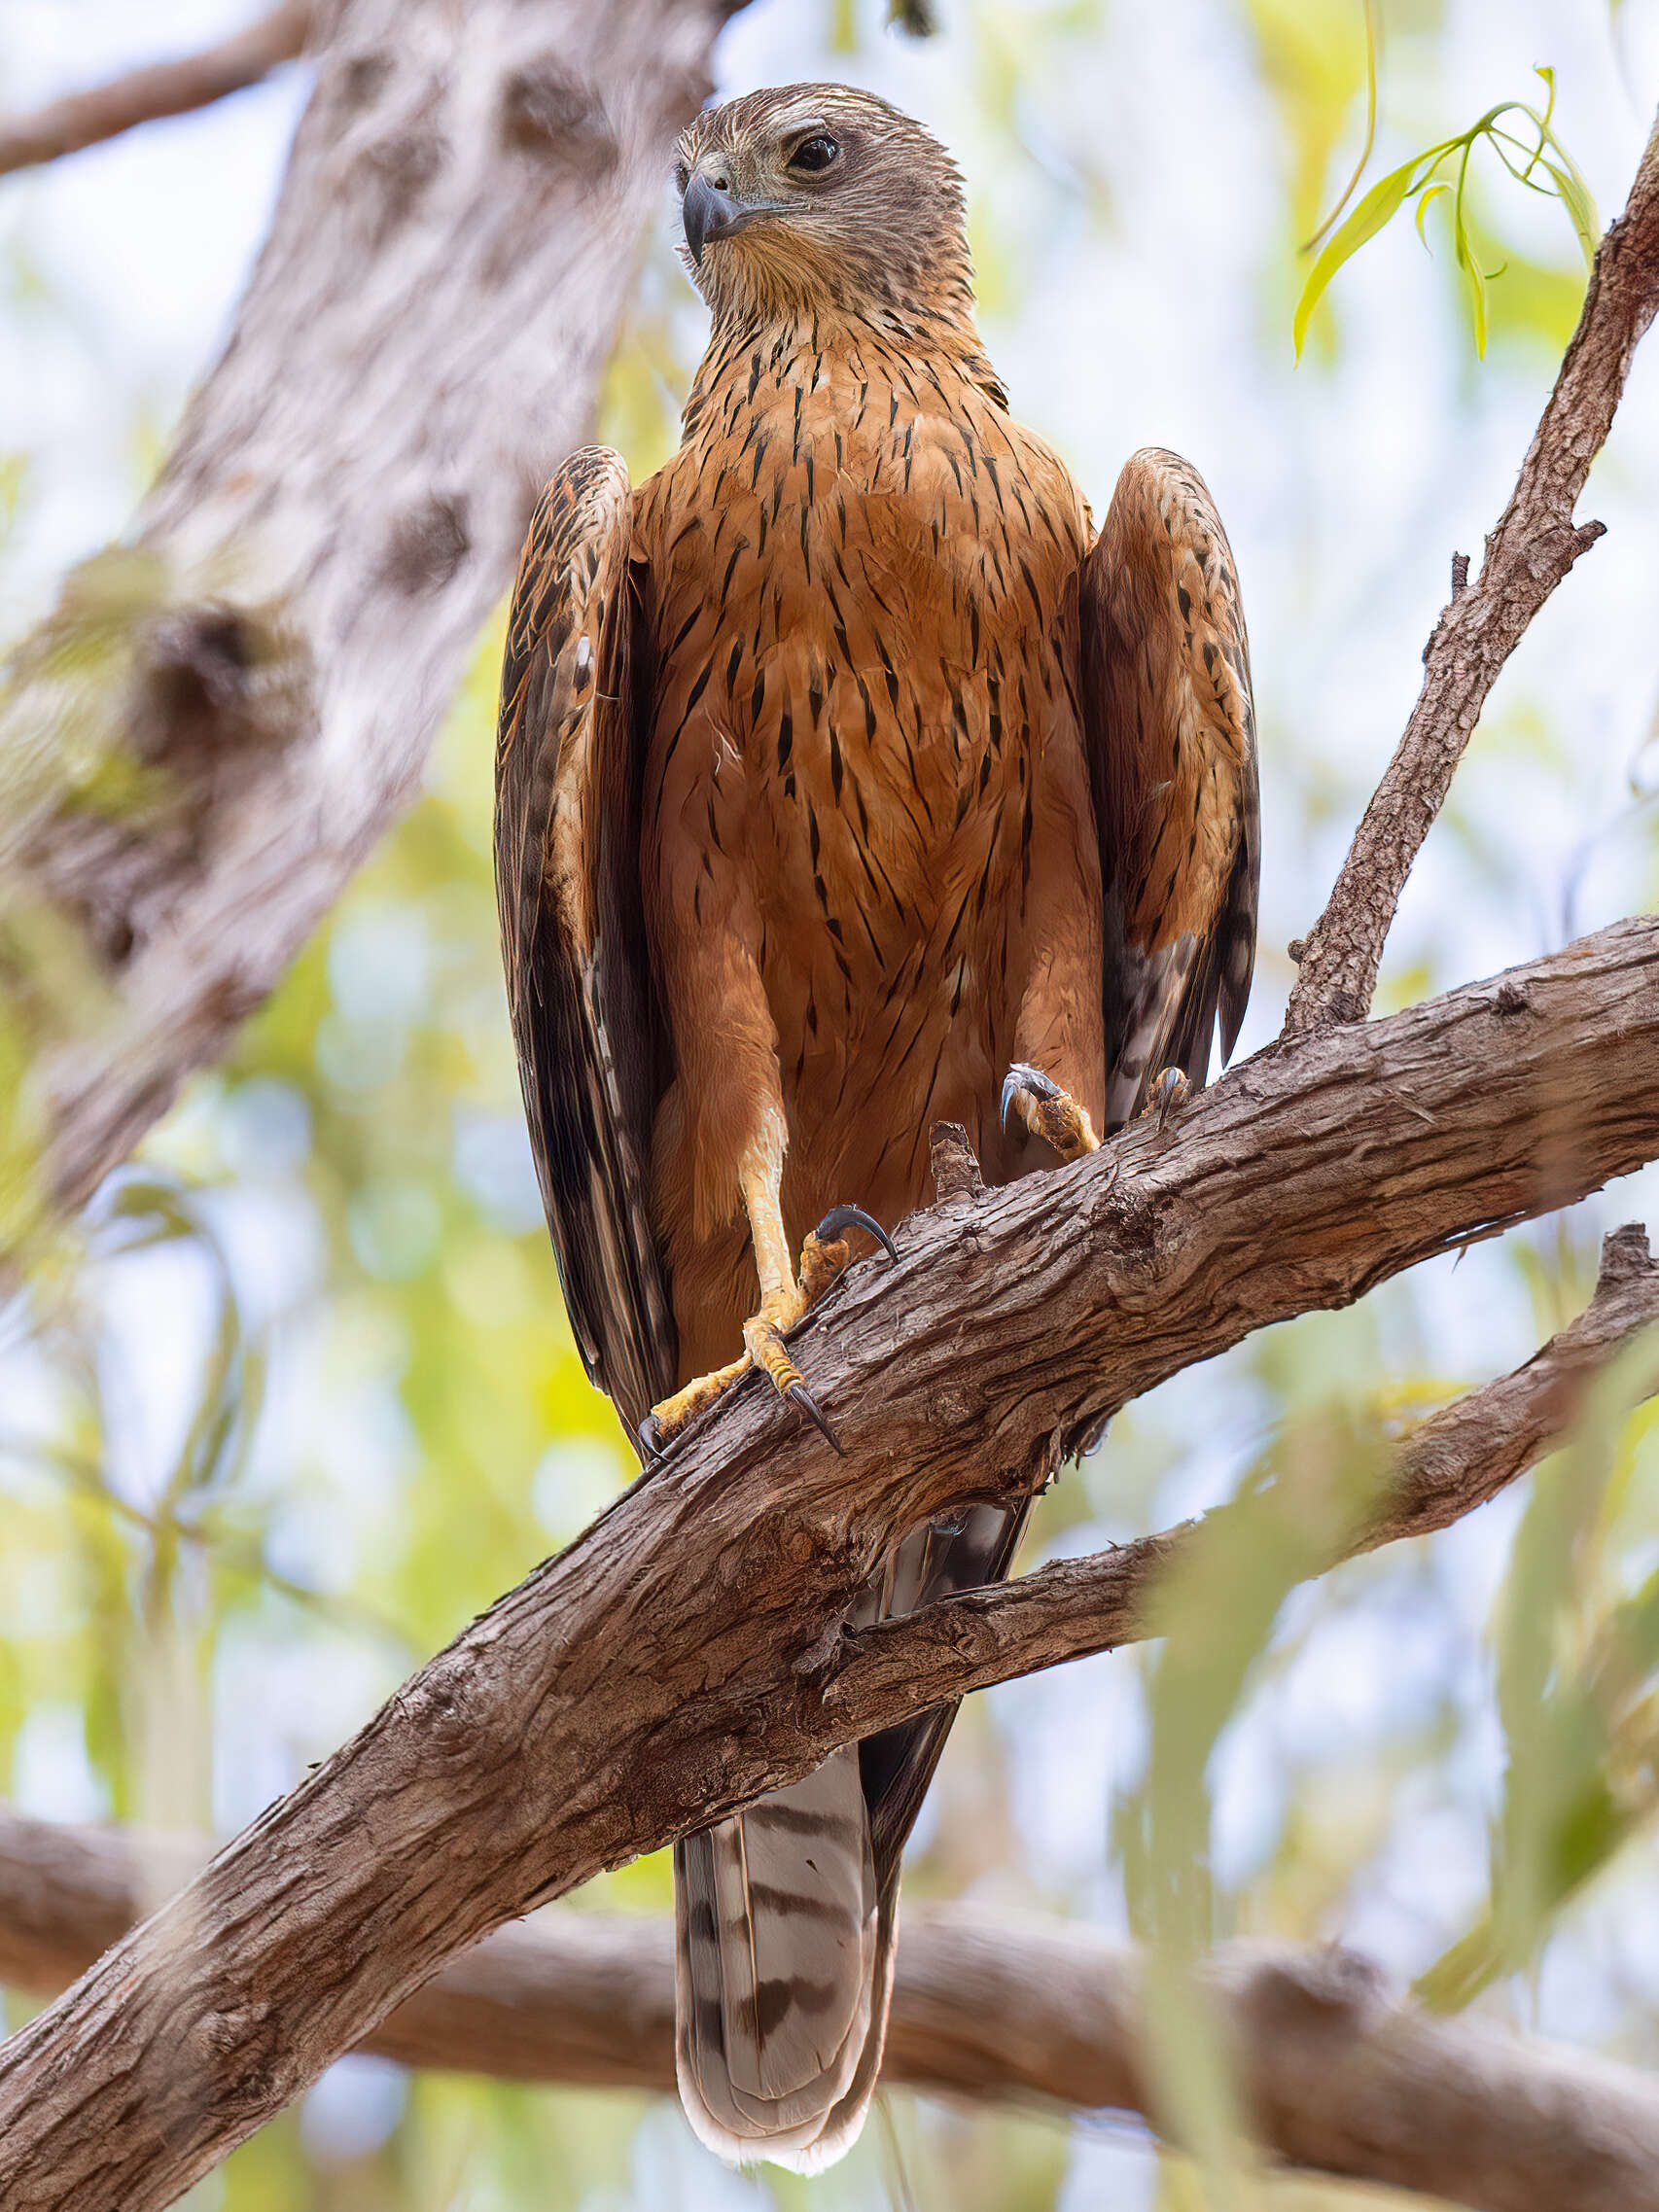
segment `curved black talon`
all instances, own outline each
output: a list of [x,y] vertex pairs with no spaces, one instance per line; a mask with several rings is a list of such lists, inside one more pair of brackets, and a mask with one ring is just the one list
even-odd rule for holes
[[1162,1134],[1171,1113],[1185,1104],[1190,1094],[1190,1082],[1183,1070],[1176,1066],[1161,1070],[1150,1088],[1148,1109],[1155,1114],[1154,1128]]
[[808,1421],[812,1422],[839,1456],[845,1457],[844,1449],[803,1383],[794,1383],[787,1387],[785,1395]]
[[855,1205],[839,1205],[830,1210],[813,1233],[820,1246],[834,1241],[849,1228],[858,1227],[869,1234],[884,1249],[891,1260],[897,1261],[899,1256],[895,1246],[887,1231],[865,1210]]
[[649,1462],[660,1457],[664,1448],[660,1422],[654,1411],[648,1414],[636,1430],[636,1435],[644,1459]]
[[1001,1117],[1003,1129],[1006,1132],[1009,1113],[1014,1098],[1024,1091],[1044,1102],[1053,1102],[1062,1096],[1059,1086],[1040,1070],[1028,1064],[1015,1063],[1010,1068],[1002,1088],[1001,1101]]

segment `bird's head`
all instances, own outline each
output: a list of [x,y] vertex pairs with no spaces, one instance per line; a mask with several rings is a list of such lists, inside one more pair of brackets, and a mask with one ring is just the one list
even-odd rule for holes
[[682,196],[688,264],[718,322],[806,313],[892,313],[971,323],[972,298],[960,173],[946,152],[922,125],[872,93],[836,85],[804,84],[757,91],[701,114],[679,140],[676,179]]

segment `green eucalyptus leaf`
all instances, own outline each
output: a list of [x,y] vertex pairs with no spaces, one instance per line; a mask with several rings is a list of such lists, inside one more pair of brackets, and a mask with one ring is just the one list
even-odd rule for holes
[[1311,315],[1338,268],[1385,227],[1411,191],[1413,177],[1424,158],[1417,157],[1390,172],[1368,192],[1320,254],[1298,302],[1293,322],[1293,342],[1297,359],[1301,355]]
[[1549,142],[1562,156],[1562,166],[1545,158],[1542,164],[1549,174],[1572,223],[1587,267],[1593,267],[1600,232],[1600,223],[1594,200],[1580,172],[1552,137]]

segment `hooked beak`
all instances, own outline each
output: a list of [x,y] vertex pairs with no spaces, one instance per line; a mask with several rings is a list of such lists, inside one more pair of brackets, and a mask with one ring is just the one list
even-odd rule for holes
[[776,212],[770,202],[740,202],[724,189],[713,184],[699,173],[692,173],[683,198],[683,221],[687,245],[694,264],[700,266],[706,245],[729,237],[759,216]]

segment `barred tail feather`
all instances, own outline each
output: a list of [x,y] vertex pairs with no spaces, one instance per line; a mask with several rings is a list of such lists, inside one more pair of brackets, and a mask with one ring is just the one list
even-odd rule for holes
[[[821,2171],[846,2153],[862,2129],[878,2080],[894,1974],[900,1854],[955,1713],[951,1703],[836,1752],[814,1773],[675,1844],[677,2071],[683,2106],[698,2139],[730,2164],[767,2159],[807,2174]],[[850,1617],[857,1623],[903,1612],[1007,1572],[1026,1508],[974,1505],[910,1532],[874,1576]]]
[[[874,2010],[879,1966],[890,1980],[892,1913],[880,1913],[868,1822],[856,1747],[848,1747],[807,1777],[676,1844],[678,2077],[687,2116],[702,2141],[729,2163],[763,2158],[812,2170],[838,2155],[862,2123],[875,2068],[860,2068],[867,2051],[879,2057],[886,2009]],[[861,2098],[851,2097],[862,2070],[871,2075]],[[837,2148],[819,2145],[833,2123]]]

